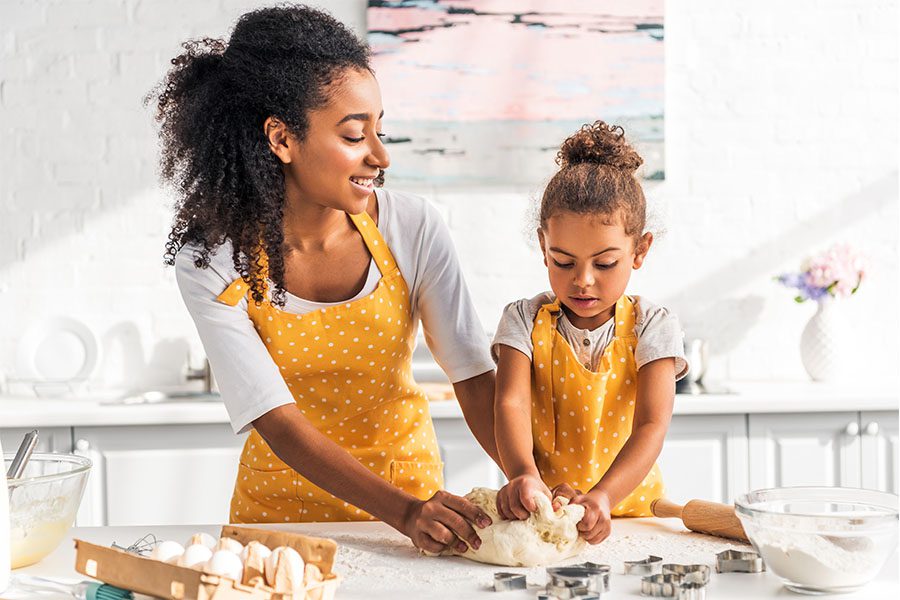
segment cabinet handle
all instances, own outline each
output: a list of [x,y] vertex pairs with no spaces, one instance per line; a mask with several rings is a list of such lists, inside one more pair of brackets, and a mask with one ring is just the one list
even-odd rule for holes
[[856,436],[859,434],[860,430],[859,424],[856,422],[850,422],[845,428],[844,433],[849,436]]
[[87,453],[90,449],[90,444],[88,440],[84,439],[79,439],[75,444],[75,448],[77,451]]
[[877,436],[879,432],[879,426],[877,422],[871,422],[866,425],[864,431],[865,435],[870,436]]

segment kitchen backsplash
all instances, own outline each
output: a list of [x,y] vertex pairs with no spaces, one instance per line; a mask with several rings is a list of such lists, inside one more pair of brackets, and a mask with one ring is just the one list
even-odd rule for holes
[[[898,181],[898,30],[896,0],[869,5],[862,15],[854,3],[742,3],[740,8],[708,0],[690,3],[666,2],[666,181],[650,191],[654,227],[660,234],[644,267],[633,277],[630,291],[666,305],[679,314],[688,334],[710,340],[710,379],[805,378],[798,354],[799,335],[814,306],[793,304],[790,292],[772,282],[773,275],[796,268],[806,254],[846,239],[870,255],[873,267],[868,282],[841,308],[862,342],[857,357],[868,373],[893,373],[898,361]],[[0,38],[5,54],[0,75],[0,164],[4,164],[0,192],[0,374],[13,375],[17,344],[28,324],[52,314],[72,315],[90,325],[101,344],[100,361],[94,375],[97,385],[126,386],[178,383],[187,353],[200,347],[174,282],[174,271],[162,264],[171,201],[155,182],[156,143],[150,110],[140,103],[187,36],[226,35],[230,22],[255,2],[91,2],[6,4]],[[528,213],[540,190],[417,190],[439,206],[449,225],[483,324],[492,331],[506,302],[546,289],[546,275],[531,234]],[[323,2],[336,16],[362,29],[365,1]]]

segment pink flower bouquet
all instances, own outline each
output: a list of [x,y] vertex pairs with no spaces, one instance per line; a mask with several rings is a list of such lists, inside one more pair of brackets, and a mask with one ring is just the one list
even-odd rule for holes
[[868,266],[864,256],[845,243],[834,244],[830,249],[804,261],[800,273],[789,273],[778,276],[776,280],[787,287],[796,288],[799,292],[795,299],[797,303],[809,300],[821,300],[826,297],[845,298],[856,292],[865,276]]

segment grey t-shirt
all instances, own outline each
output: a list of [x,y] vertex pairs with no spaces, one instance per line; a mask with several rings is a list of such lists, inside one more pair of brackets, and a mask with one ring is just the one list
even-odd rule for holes
[[[638,340],[635,350],[637,369],[652,361],[670,357],[675,358],[676,381],[688,373],[689,366],[685,358],[683,342],[683,332],[677,317],[666,309],[639,296],[633,296],[635,311],[635,334]],[[533,356],[532,335],[534,320],[542,305],[553,302],[555,298],[551,292],[545,292],[529,299],[521,299],[506,305],[491,345],[491,353],[494,360],[498,361],[499,345],[503,344],[518,350],[530,358]],[[581,362],[589,369],[596,371],[603,353],[615,334],[614,319],[611,318],[593,330],[579,329],[572,324],[563,312],[557,320],[557,329],[571,346]]]

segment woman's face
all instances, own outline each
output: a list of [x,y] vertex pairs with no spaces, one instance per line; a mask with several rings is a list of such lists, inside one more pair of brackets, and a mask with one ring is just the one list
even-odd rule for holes
[[549,276],[551,288],[565,309],[572,324],[581,329],[594,329],[613,316],[616,302],[625,292],[632,270],[640,267],[652,242],[652,234],[645,233],[636,249],[634,238],[626,233],[619,218],[610,223],[604,217],[577,214],[570,211],[562,211],[549,218],[538,234]]
[[[347,69],[328,91],[330,98],[326,105],[308,113],[309,128],[304,139],[287,144],[288,151],[273,149],[285,164],[286,198],[290,201],[300,201],[355,214],[363,213],[374,188],[373,181],[390,163],[389,155],[381,141],[383,108],[378,84],[371,72]],[[285,162],[285,153],[289,161]]]

